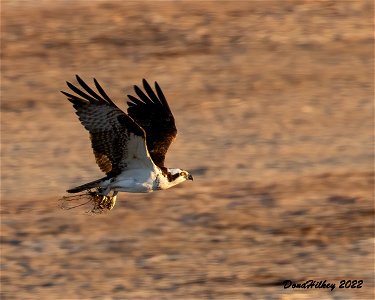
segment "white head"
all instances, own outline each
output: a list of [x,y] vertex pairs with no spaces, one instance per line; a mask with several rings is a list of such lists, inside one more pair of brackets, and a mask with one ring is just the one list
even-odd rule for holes
[[174,186],[187,180],[193,180],[193,179],[192,175],[187,172],[186,170],[176,169],[167,169],[167,173],[165,177],[167,180],[167,182],[165,184],[165,188],[168,188]]

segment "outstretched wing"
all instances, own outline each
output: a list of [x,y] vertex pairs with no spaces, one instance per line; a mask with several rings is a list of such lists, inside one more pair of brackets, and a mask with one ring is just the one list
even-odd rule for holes
[[138,87],[134,85],[134,89],[139,98],[129,95],[127,96],[131,101],[127,101],[128,107],[128,115],[134,119],[146,132],[146,137],[147,147],[153,161],[156,165],[162,169],[164,169],[164,164],[165,156],[171,143],[172,143],[177,134],[174,118],[164,95],[156,81],[155,84],[156,94],[145,79],[143,79],[143,85],[147,95]]
[[152,168],[153,164],[148,153],[145,141],[145,132],[134,120],[118,108],[112,100],[107,95],[99,84],[95,78],[94,82],[99,94],[93,90],[76,74],[76,78],[83,91],[67,81],[68,86],[76,95],[61,91],[72,102],[81,123],[89,131],[93,150],[97,163],[101,170],[106,173],[108,177],[116,176],[126,169],[139,168]]

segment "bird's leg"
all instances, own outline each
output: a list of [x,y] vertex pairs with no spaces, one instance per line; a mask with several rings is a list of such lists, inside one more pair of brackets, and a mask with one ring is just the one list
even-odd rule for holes
[[108,196],[109,200],[108,198],[109,202],[108,201],[107,206],[108,210],[110,210],[114,207],[116,203],[116,199],[117,197],[118,191],[113,191],[113,192],[112,196]]

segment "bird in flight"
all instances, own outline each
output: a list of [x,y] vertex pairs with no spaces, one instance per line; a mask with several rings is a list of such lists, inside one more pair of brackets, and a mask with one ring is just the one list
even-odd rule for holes
[[80,193],[94,203],[93,212],[112,209],[115,205],[118,192],[143,193],[166,189],[188,180],[193,180],[192,175],[185,170],[177,168],[167,168],[164,164],[167,151],[177,134],[174,118],[166,99],[159,85],[155,81],[155,92],[144,78],[143,80],[144,92],[137,86],[133,87],[138,98],[128,94],[129,99],[127,113],[118,108],[94,78],[94,82],[97,92],[90,88],[78,75],[75,76],[81,88],[79,88],[67,81],[68,86],[75,94],[61,91],[73,105],[81,123],[89,131],[93,151],[97,164],[106,175],[102,178],[67,190],[68,193]]

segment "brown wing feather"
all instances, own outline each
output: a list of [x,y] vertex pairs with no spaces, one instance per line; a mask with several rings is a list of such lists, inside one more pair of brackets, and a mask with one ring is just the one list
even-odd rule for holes
[[[138,158],[151,161],[148,156],[145,141],[145,132],[129,116],[119,109],[107,95],[96,80],[94,79],[99,95],[94,91],[77,75],[76,77],[78,82],[87,93],[84,92],[67,81],[67,84],[76,95],[70,94],[62,91],[63,94],[67,96],[69,101],[72,102],[80,121],[83,125],[90,133],[91,142],[96,161],[101,170],[106,173],[108,177],[112,177],[121,173],[124,169],[128,167],[130,154],[134,156],[137,151]],[[129,149],[129,141],[131,138],[140,140],[136,142],[143,144],[144,149]]]
[[134,85],[134,89],[139,98],[129,95],[128,108],[128,115],[138,123],[146,132],[146,137],[147,147],[153,161],[156,165],[162,169],[164,169],[164,160],[169,147],[177,135],[177,131],[174,118],[164,95],[158,84],[155,82],[156,95],[145,79],[143,79],[143,85],[147,95],[138,87]]

